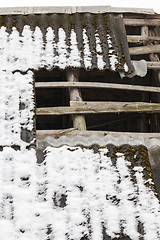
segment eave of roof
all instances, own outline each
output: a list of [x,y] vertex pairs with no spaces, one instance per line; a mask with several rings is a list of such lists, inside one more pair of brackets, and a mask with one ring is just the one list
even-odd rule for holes
[[72,14],[77,12],[82,13],[88,12],[93,13],[127,13],[125,12],[131,13],[150,14],[154,14],[154,10],[153,9],[141,8],[122,8],[107,6],[45,6],[47,7],[41,6],[43,7],[37,6],[33,6],[35,7],[14,7],[0,8],[0,15],[4,15],[13,14],[17,15],[18,14],[33,14],[52,13],[65,13]]

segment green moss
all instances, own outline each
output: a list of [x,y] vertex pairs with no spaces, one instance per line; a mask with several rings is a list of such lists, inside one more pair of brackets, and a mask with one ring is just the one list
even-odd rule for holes
[[[145,184],[146,186],[151,188],[156,194],[157,195],[156,185],[154,183],[153,185],[154,179],[150,162],[149,163],[149,158],[148,151],[146,147],[142,145],[135,146],[131,146],[127,144],[126,144],[119,146],[115,146],[112,144],[108,144],[110,145],[107,145],[108,150],[107,154],[103,154],[111,158],[112,163],[116,168],[117,157],[117,153],[121,153],[124,154],[125,158],[125,160],[131,163],[128,167],[130,169],[131,179],[132,182],[135,183],[137,182],[135,174],[136,170],[133,168],[136,166],[141,166],[143,169],[143,177],[145,181]],[[149,179],[153,180],[152,183],[152,184],[147,180],[151,180]],[[118,185],[121,181],[119,179]],[[136,205],[136,198],[134,201]]]
[[101,149],[106,148],[108,147],[106,146],[100,146],[99,148]]

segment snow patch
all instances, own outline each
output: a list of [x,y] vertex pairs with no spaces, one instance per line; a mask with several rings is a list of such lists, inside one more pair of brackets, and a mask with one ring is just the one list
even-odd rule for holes
[[80,53],[78,49],[78,45],[77,41],[76,34],[72,28],[71,33],[70,39],[71,43],[70,49],[71,49],[69,60],[68,63],[69,66],[77,68],[75,67],[78,67],[78,69],[81,65],[80,61],[81,59]]
[[97,57],[97,64],[99,69],[102,70],[103,70],[106,64],[103,59],[103,54],[102,49],[100,43],[101,43],[100,40],[99,35],[96,31],[95,37],[96,41],[96,45]]
[[90,50],[89,45],[89,41],[88,37],[86,33],[86,29],[83,29],[83,36],[84,50],[84,64],[86,68],[86,69],[90,69],[92,65],[92,59]]
[[107,33],[107,38],[109,50],[109,59],[111,67],[111,70],[115,71],[116,70],[116,66],[119,62],[118,61],[118,57],[113,49],[112,40],[111,36],[108,34]]

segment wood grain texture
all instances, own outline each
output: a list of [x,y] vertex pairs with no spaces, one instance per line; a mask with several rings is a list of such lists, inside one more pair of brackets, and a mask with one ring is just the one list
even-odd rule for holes
[[[79,130],[86,130],[86,126],[85,117],[84,115],[74,115],[72,116],[73,120],[73,127],[78,129]],[[83,101],[80,90],[81,89],[77,88],[70,87],[69,89],[70,101],[76,101],[83,102]],[[72,69],[66,69],[66,73],[68,82],[70,83],[79,82],[79,76],[78,71],[76,71]]]
[[147,36],[147,37],[139,35],[127,35],[127,38],[128,42],[133,43],[139,43],[139,44],[143,42],[144,41],[150,41],[148,40],[155,41],[160,41],[160,37],[156,36]]
[[124,23],[125,25],[134,26],[160,26],[160,19],[130,19],[124,18]]
[[129,48],[129,51],[130,55],[139,55],[155,53],[160,53],[160,44],[156,45],[152,45],[144,46],[133,47]]
[[69,107],[55,107],[37,108],[36,110],[36,114],[39,115],[54,115],[73,114],[81,114],[100,113],[108,113],[133,112],[144,113],[142,112],[151,113],[160,113],[160,104],[158,103],[154,103],[134,102],[81,102],[71,101]]
[[[117,89],[128,90],[137,91],[156,92],[160,92],[160,87],[142,86],[136,85],[118,84],[110,83],[92,82],[36,82],[35,85],[36,88],[66,88],[70,87],[79,88],[100,88],[105,89],[103,88],[110,89]],[[160,68],[160,63],[152,62],[147,62],[147,64],[149,67],[150,68],[155,67]]]

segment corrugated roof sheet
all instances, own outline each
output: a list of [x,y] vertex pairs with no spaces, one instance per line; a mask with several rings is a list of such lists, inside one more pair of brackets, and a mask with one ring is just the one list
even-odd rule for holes
[[155,145],[160,146],[160,140],[154,137],[146,138],[146,139],[141,135],[135,133],[134,132],[132,137],[130,136],[124,135],[122,132],[121,135],[118,137],[114,137],[113,135],[109,134],[108,134],[104,137],[97,137],[99,136],[93,134],[89,137],[84,137],[80,135],[75,135],[77,136],[73,137],[62,136],[58,138],[54,138],[50,136],[49,135],[42,140],[37,139],[37,147],[39,148],[43,148],[48,146],[59,147],[63,146],[64,145],[75,147],[76,146],[82,146],[89,147],[95,144],[100,146],[109,144],[113,144],[117,146],[123,145],[124,144],[137,145],[141,144],[147,147],[148,148],[150,148]]
[[14,240],[21,239],[39,240],[46,239],[64,240],[71,239],[77,240],[88,239],[96,240],[109,239],[117,239],[118,237],[127,236],[122,239],[132,239],[136,240],[141,239],[148,240],[152,239],[157,240],[160,238],[160,207],[155,188],[146,148],[142,146],[132,147],[126,144],[120,148],[110,145],[106,148],[100,148],[95,155],[92,150],[78,147],[74,148],[64,146],[60,148],[47,148],[45,160],[42,164],[37,164],[35,150],[31,150],[15,151],[14,149],[7,147],[0,152],[0,184],[1,188],[0,195],[0,239],[6,240],[10,239]]
[[130,73],[133,71],[133,67],[131,63],[125,29],[122,16],[117,14],[96,14],[86,13],[82,14],[76,13],[74,14],[56,14],[24,15],[13,16],[11,15],[0,17],[0,52],[1,56],[0,65],[0,69],[5,70],[5,69],[9,63],[10,70],[14,71],[18,70],[22,71],[26,71],[29,69],[35,69],[46,68],[50,70],[57,67],[61,69],[68,67],[84,68],[88,70],[95,68],[102,70],[109,69],[113,71],[122,71],[126,73]]

